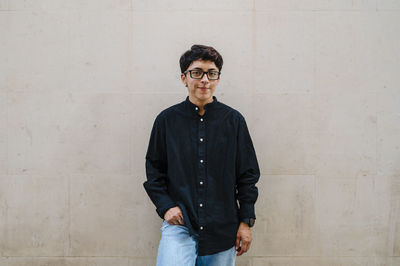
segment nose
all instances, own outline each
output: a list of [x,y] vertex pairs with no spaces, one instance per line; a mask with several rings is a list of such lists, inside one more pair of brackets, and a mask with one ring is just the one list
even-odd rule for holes
[[206,73],[204,73],[202,79],[201,77],[201,81],[209,81],[208,77]]

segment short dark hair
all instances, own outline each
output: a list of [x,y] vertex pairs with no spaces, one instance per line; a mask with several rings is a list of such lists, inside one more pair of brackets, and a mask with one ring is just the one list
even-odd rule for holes
[[192,45],[191,49],[186,51],[180,58],[179,63],[180,63],[181,73],[182,73],[187,70],[191,63],[194,61],[198,60],[213,61],[218,69],[221,71],[223,63],[223,61],[222,57],[218,52],[217,50],[210,46],[202,45],[194,44],[196,45]]

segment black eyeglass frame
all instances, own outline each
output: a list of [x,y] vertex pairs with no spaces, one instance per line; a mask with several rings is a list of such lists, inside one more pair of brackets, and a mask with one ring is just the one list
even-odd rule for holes
[[[185,72],[182,73],[186,75],[187,71],[188,72],[190,73],[190,77],[194,79],[201,80],[204,76],[204,74],[207,74],[207,77],[209,80],[218,80],[220,76],[221,72],[220,71],[216,72],[218,73],[218,77],[215,79],[210,79],[209,75],[208,74],[211,71],[205,71],[198,69],[194,69],[190,70],[186,70]],[[194,78],[192,75],[192,71],[203,71],[203,73],[201,77],[199,78]],[[211,70],[214,71],[216,70]]]

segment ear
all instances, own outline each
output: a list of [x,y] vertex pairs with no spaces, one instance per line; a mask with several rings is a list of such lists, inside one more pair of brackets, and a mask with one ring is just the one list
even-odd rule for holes
[[186,78],[185,74],[181,73],[181,80],[183,84],[187,87],[186,82]]

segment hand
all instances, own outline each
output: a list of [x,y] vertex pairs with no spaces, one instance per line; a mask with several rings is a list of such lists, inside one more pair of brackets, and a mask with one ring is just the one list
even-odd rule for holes
[[239,256],[248,251],[250,247],[252,240],[251,230],[247,223],[241,222],[238,229],[236,240],[236,244],[235,248],[237,252],[238,250],[237,256]]
[[182,214],[181,209],[177,206],[167,210],[167,211],[164,215],[164,220],[166,220],[168,224],[173,225],[183,225],[184,223],[183,215]]

